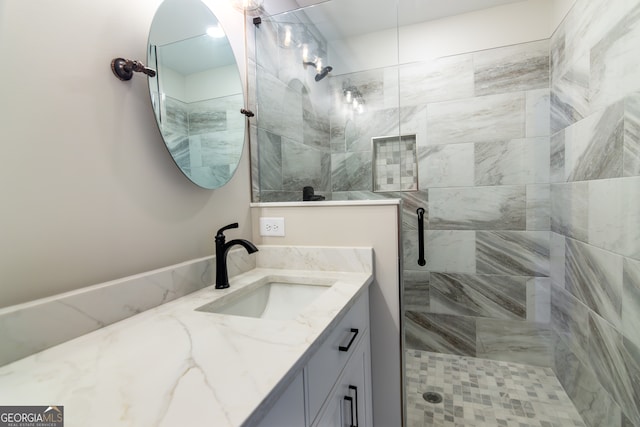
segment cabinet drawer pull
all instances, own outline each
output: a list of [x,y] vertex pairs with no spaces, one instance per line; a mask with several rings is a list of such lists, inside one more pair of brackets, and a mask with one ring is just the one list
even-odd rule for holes
[[[359,427],[358,414],[358,398],[357,387],[352,385],[349,385],[348,387],[350,391],[353,390],[355,394],[355,425],[353,425],[353,418],[352,421],[352,427]],[[353,416],[353,407],[352,409],[352,418]]]
[[356,328],[351,328],[350,331],[353,335],[350,340],[347,346],[339,346],[339,351],[345,352],[349,351],[350,348],[358,334],[359,330]]
[[349,404],[351,412],[350,411],[351,416],[351,420],[349,426],[350,427],[359,427],[356,425],[354,425],[354,410],[353,399],[349,396],[344,396],[344,401],[349,402]]

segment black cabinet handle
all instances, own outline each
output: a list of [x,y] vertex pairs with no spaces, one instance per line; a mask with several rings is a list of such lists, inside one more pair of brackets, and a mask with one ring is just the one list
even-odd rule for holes
[[358,427],[354,425],[354,414],[353,399],[349,396],[345,396],[343,400],[349,402],[350,407],[351,411],[351,418],[350,427]]
[[[349,385],[348,387],[350,391],[353,390],[355,394],[355,423],[356,424],[351,427],[357,427],[359,426],[358,415],[358,398],[357,387],[352,385]],[[352,408],[352,425],[353,423],[353,406]]]
[[356,328],[351,328],[350,331],[353,335],[350,340],[347,346],[339,346],[339,351],[345,352],[349,351],[350,348],[353,343],[359,332],[360,331]]

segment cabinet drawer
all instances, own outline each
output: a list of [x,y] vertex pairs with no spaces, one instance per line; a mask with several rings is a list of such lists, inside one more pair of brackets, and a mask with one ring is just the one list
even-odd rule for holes
[[296,427],[303,427],[306,425],[304,407],[304,390],[303,375],[301,371],[294,380],[279,398],[271,409],[259,423],[257,427],[281,427],[285,426]]
[[320,346],[314,356],[309,360],[306,371],[307,376],[309,420],[313,421],[350,357],[357,347],[369,326],[369,300],[367,291],[360,296],[352,308],[348,311],[328,337]]

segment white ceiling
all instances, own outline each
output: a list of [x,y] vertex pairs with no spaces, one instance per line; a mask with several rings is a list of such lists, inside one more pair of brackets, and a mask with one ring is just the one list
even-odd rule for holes
[[188,75],[210,69],[235,64],[235,59],[231,47],[226,38],[213,38],[205,35],[208,28],[220,25],[217,19],[210,9],[199,0],[165,0],[161,5],[155,15],[150,31],[149,43],[157,46],[160,51],[159,55],[163,64],[184,75]]
[[264,0],[264,6],[268,14],[274,14],[293,9],[295,6],[304,7],[315,5],[315,7],[306,8],[304,12],[328,39],[350,37],[382,30],[428,21],[522,1],[525,0],[397,0],[333,0]]

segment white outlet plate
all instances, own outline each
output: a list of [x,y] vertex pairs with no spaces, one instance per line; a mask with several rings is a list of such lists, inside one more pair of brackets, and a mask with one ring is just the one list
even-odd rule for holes
[[260,217],[260,236],[285,236],[285,223],[283,217]]

